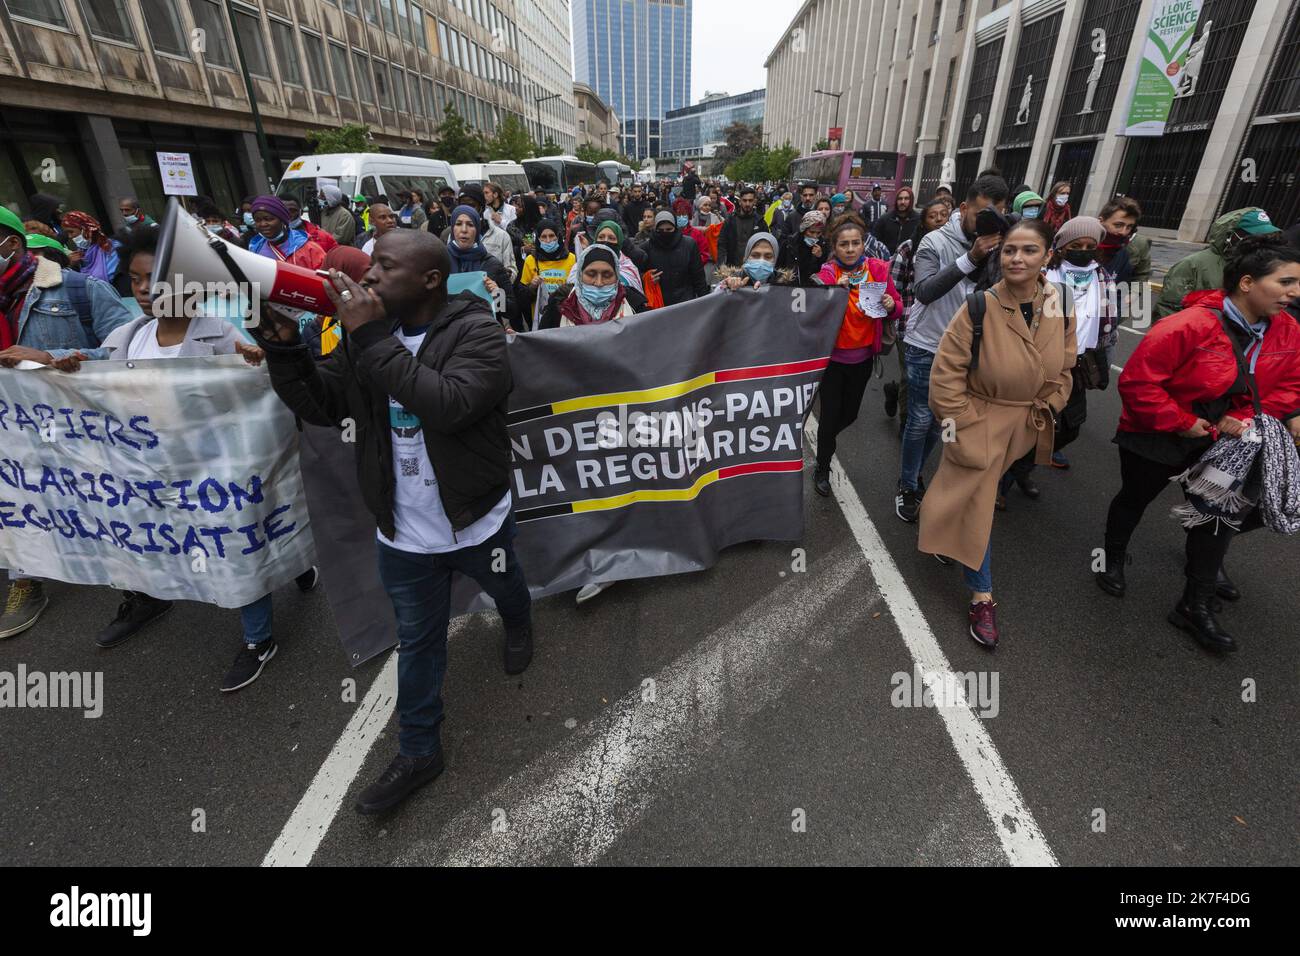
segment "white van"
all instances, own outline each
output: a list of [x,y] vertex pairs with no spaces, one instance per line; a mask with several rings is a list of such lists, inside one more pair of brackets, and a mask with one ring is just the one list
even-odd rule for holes
[[419,188],[427,201],[436,197],[439,189],[447,184],[458,191],[459,184],[452,167],[440,160],[398,155],[370,153],[310,155],[298,157],[289,164],[277,190],[279,198],[295,197],[305,209],[312,206],[321,184],[336,185],[349,200],[359,194],[372,198],[379,196],[394,196],[401,192]]
[[494,161],[487,163],[459,164],[452,167],[459,185],[474,184],[481,185],[491,182],[501,185],[508,195],[530,192],[531,187],[524,167],[518,163],[507,161]]

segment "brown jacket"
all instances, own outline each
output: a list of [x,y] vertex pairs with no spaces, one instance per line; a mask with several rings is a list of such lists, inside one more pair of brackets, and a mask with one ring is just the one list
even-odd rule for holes
[[969,372],[972,323],[963,303],[942,339],[932,367],[929,400],[945,439],[940,467],[921,504],[918,548],[924,552],[948,556],[971,568],[980,568],[990,536],[998,481],[1013,462],[1037,447],[1036,461],[1041,465],[1050,462],[1054,419],[1069,399],[1076,356],[1076,338],[1073,320],[1066,329],[1055,287],[1039,278],[1045,296],[1037,330],[1032,333],[1015,303],[1008,313],[988,291],[979,366]]

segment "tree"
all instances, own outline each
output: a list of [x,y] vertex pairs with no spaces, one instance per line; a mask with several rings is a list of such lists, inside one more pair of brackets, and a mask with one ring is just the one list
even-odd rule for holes
[[507,115],[498,129],[496,136],[485,145],[491,159],[507,159],[518,162],[533,155],[533,145],[530,135],[521,121],[513,115]]
[[813,152],[828,150],[830,147],[828,139],[821,139],[814,144],[812,148]]
[[335,128],[327,128],[309,131],[305,136],[306,140],[312,144],[314,154],[361,153],[372,151],[373,146],[370,140],[370,133],[367,125],[354,123]]
[[446,108],[446,117],[436,130],[435,155],[440,159],[451,164],[467,163],[481,161],[486,151],[486,146],[478,132],[470,128],[453,105],[449,104]]
[[777,181],[787,179],[791,162],[800,156],[799,150],[794,148],[787,139],[781,148],[770,150],[767,159],[765,181]]
[[713,172],[720,171],[746,154],[762,147],[762,130],[760,124],[749,124],[738,120],[727,126],[723,132],[724,144],[717,149],[714,155]]
[[554,141],[552,137],[548,134],[546,138],[537,148],[536,155],[541,156],[549,156],[560,155],[562,151],[561,147]]

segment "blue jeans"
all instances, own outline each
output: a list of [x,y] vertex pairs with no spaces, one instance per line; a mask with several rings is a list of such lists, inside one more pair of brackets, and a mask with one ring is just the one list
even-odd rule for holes
[[[511,545],[516,533],[514,517],[510,515],[496,534],[479,545],[445,553],[425,555],[406,552],[378,542],[378,572],[395,610],[399,643],[398,676],[399,751],[407,757],[425,757],[441,751],[440,726],[443,719],[442,687],[447,664],[447,635],[453,574],[458,572],[474,579],[496,603],[508,633],[530,626],[532,601],[521,569]],[[492,569],[496,557],[504,557],[504,572]]]
[[985,551],[982,565],[977,571],[963,566],[963,576],[965,584],[974,593],[991,593],[992,589],[991,566],[991,540]]
[[907,390],[907,420],[902,443],[900,480],[903,487],[912,490],[917,490],[919,475],[940,437],[941,429],[928,402],[928,396],[931,370],[935,355],[924,349],[904,344]]
[[243,627],[245,644],[260,644],[272,637],[272,595],[268,593],[261,598],[247,605],[240,608],[241,622]]

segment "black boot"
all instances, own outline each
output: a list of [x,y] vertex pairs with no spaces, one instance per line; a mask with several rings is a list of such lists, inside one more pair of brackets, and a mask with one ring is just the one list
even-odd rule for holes
[[815,491],[821,496],[825,497],[829,497],[832,491],[830,483],[830,469],[819,466],[815,469],[813,479]]
[[1191,634],[1201,646],[1208,650],[1219,652],[1235,651],[1237,647],[1235,640],[1221,628],[1210,605],[1215,589],[1213,585],[1201,585],[1188,579],[1182,599],[1168,617],[1170,623]]
[[885,412],[888,417],[892,418],[898,413],[898,401],[899,389],[898,382],[886,382],[883,388],[885,399]]
[[1225,600],[1235,602],[1241,598],[1241,594],[1237,587],[1228,577],[1221,566],[1216,577],[1215,592],[1216,596]]
[[1039,498],[1041,493],[1040,489],[1028,474],[1012,474],[1016,484],[1022,493],[1031,500],[1035,500]]
[[1094,573],[1095,579],[1099,587],[1105,592],[1115,597],[1123,598],[1126,592],[1126,583],[1124,569],[1128,557],[1125,551],[1107,548],[1105,554],[1105,561],[1103,570]]

